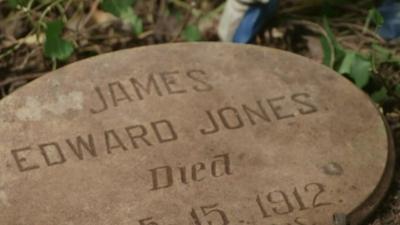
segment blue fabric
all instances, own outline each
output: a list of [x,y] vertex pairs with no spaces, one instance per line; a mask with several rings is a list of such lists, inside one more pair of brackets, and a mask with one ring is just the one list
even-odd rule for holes
[[394,0],[386,0],[378,9],[384,19],[384,23],[382,26],[378,31],[380,36],[386,39],[395,39],[399,37],[400,37],[400,1]]
[[278,5],[278,0],[272,0],[265,4],[255,4],[250,6],[248,10],[245,14],[235,33],[233,38],[233,42],[240,43],[248,43],[253,41],[255,37],[261,30],[267,21],[271,19],[277,11]]

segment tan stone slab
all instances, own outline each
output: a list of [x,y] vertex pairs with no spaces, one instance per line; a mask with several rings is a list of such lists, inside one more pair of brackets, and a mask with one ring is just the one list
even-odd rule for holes
[[173,44],[132,49],[99,56],[70,65],[39,78],[0,102],[0,224],[11,225],[286,225],[331,225],[333,213],[346,213],[351,224],[358,224],[374,209],[385,193],[393,170],[393,155],[390,138],[378,111],[368,97],[340,75],[303,57],[272,49],[241,45],[205,43],[201,44]]

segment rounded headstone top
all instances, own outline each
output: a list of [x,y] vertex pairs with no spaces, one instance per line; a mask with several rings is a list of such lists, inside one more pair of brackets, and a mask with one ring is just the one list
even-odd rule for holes
[[376,206],[386,190],[392,174],[393,164],[391,141],[381,116],[369,98],[348,81],[330,69],[297,55],[273,49],[244,45],[213,43],[173,44],[138,48],[120,51],[95,57],[75,63],[50,73],[23,87],[0,102],[0,219],[4,225],[234,225],[324,225],[332,223],[332,215],[339,213],[347,214],[351,224],[359,224]]

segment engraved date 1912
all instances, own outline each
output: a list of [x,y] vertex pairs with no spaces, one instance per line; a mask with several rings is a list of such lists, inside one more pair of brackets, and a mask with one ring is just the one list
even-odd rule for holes
[[265,195],[258,194],[256,198],[256,202],[259,208],[263,218],[267,218],[272,217],[275,215],[285,215],[290,214],[296,211],[301,211],[332,205],[333,203],[326,200],[324,194],[326,190],[324,185],[319,183],[309,183],[300,189],[296,187],[290,192],[278,190],[270,192]]

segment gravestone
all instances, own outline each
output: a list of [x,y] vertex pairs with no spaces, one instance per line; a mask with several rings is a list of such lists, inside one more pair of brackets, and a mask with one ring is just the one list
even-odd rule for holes
[[267,48],[233,44],[201,43],[195,44],[172,44],[131,49],[103,55],[75,63],[45,75],[15,92],[0,102],[0,223],[6,225],[261,225],[325,225],[333,223],[333,215],[340,215],[352,225],[360,224],[377,206],[387,190],[393,173],[394,161],[392,140],[380,113],[365,94],[332,70],[297,55]]

